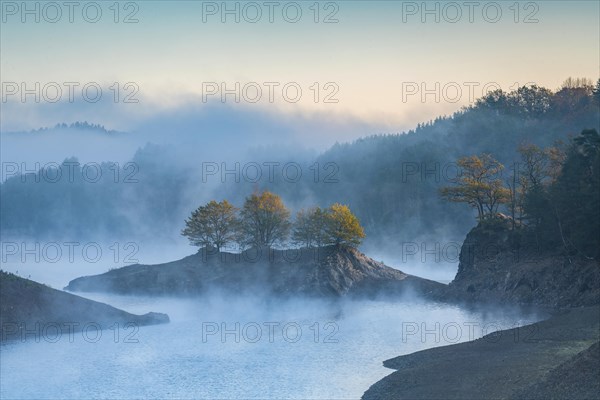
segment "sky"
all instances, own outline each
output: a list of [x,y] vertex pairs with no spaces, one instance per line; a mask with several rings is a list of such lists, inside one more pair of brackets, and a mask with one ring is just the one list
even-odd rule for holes
[[[453,113],[495,87],[507,90],[532,82],[555,90],[568,76],[598,79],[600,68],[600,3],[596,1],[479,2],[411,2],[393,1],[283,2],[123,1],[74,2],[72,7],[63,2],[1,2],[0,69],[2,85],[2,131],[29,130],[62,122],[87,121],[105,125],[108,129],[134,130],[156,114],[224,102],[228,107],[280,115],[309,116],[317,115],[339,120],[355,120],[378,131],[352,131],[352,135],[402,131],[440,115]],[[23,88],[33,93],[23,97]],[[69,88],[73,88],[73,99],[69,98]]]

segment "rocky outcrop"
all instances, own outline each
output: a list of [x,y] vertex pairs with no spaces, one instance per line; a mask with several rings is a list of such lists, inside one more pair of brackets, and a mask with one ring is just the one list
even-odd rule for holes
[[444,287],[439,283],[411,276],[369,258],[355,249],[343,247],[330,246],[317,249],[276,250],[265,248],[253,249],[237,254],[201,249],[198,253],[170,263],[155,265],[133,265],[110,271],[100,275],[78,278],[70,282],[66,289],[72,291],[102,291],[125,294],[172,295],[199,295],[212,290],[226,290],[238,293],[242,292],[281,295],[301,295],[325,297],[338,297],[347,295],[372,296],[387,294],[398,295],[411,289],[426,296]]
[[1,334],[0,341],[13,340],[39,340],[47,328],[54,334],[58,334],[57,330],[66,335],[82,329],[86,326],[91,326],[95,328],[108,328],[116,323],[121,324],[149,325],[165,323],[169,322],[169,317],[165,314],[151,312],[143,315],[134,315],[105,304],[87,299],[68,293],[53,289],[30,280],[22,278],[12,274],[0,271],[0,322]]
[[600,263],[596,260],[564,255],[560,249],[542,249],[537,246],[534,235],[524,228],[511,229],[509,220],[498,220],[493,222],[481,223],[469,232],[461,248],[459,267],[455,278],[449,285],[446,298],[482,302],[509,302],[525,304],[536,304],[551,307],[574,307],[600,304]]

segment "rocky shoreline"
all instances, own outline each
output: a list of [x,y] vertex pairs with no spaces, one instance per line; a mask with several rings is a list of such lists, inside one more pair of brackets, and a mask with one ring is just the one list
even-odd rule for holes
[[504,220],[491,224],[481,223],[470,231],[461,248],[458,272],[454,280],[441,291],[436,293],[439,301],[481,306],[504,304],[536,306],[552,312],[549,319],[523,327],[500,331],[474,341],[430,349],[384,361],[384,366],[397,370],[373,385],[363,394],[363,399],[492,399],[596,399],[600,398],[600,296],[600,265],[599,261],[562,253],[556,249],[539,249],[532,238],[510,226],[510,221]]
[[547,320],[526,326],[492,333],[474,341],[430,349],[386,360],[383,365],[396,371],[373,385],[363,395],[363,400],[408,399],[578,399],[597,399],[600,392],[600,380],[598,376],[600,369],[600,306],[562,310]]
[[[455,279],[448,285],[409,275],[373,260],[355,249],[331,246],[317,249],[302,249],[298,252],[268,249],[240,254],[224,253],[202,248],[198,253],[173,262],[155,265],[131,265],[94,276],[76,278],[64,290],[87,292],[101,291],[110,293],[159,296],[199,296],[215,290],[236,294],[255,294],[275,296],[301,296],[327,298],[417,295],[425,299],[473,306],[524,305],[540,307],[552,313],[549,319],[523,327],[496,332],[474,341],[425,350],[385,361],[383,365],[396,371],[374,384],[364,394],[363,399],[479,399],[483,398],[528,399],[598,398],[600,361],[600,265],[594,260],[567,256],[554,251],[534,252],[526,241],[516,244],[507,225],[488,225],[480,224],[469,233],[461,249],[459,268]],[[19,278],[10,290],[13,301],[19,293],[36,303],[26,310],[21,319],[31,321],[92,318],[135,322],[142,325],[168,322],[168,315],[152,313],[135,316],[109,306],[62,292]],[[54,303],[50,310],[41,308],[39,292],[61,304]],[[55,312],[61,309],[71,310],[69,317]],[[74,318],[72,313],[74,309],[79,310]]]

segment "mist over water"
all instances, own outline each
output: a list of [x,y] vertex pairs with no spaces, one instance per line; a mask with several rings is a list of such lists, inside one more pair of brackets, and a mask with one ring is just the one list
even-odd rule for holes
[[441,259],[439,253],[430,254],[422,259],[420,254],[407,255],[402,253],[402,251],[393,252],[375,249],[364,251],[372,258],[383,263],[388,266],[400,270],[404,273],[440,282],[446,284],[450,283],[454,278],[458,269],[458,261],[453,260]]
[[[0,262],[1,269],[35,281],[46,284],[56,289],[61,289],[77,277],[101,274],[115,268],[136,264],[152,265],[178,260],[195,253],[198,249],[189,245],[185,238],[176,236],[170,239],[153,240],[149,239],[140,239],[128,241],[111,241],[108,237],[98,241],[64,239],[54,240],[33,240],[29,238],[7,239],[2,242],[2,258]],[[447,284],[454,279],[459,263],[453,259],[442,259],[439,253],[422,255],[418,253],[408,255],[401,247],[392,246],[391,250],[373,246],[366,246],[362,250],[370,257],[387,265],[408,274]]]
[[[536,328],[524,326],[548,317],[545,311],[516,304],[576,307],[596,302],[600,280],[592,263],[598,261],[598,212],[598,134],[600,95],[598,34],[600,2],[582,1],[509,2],[313,1],[287,2],[219,1],[0,1],[0,215],[0,399],[356,399],[394,371],[383,366],[385,360],[440,346],[515,334],[514,341],[536,340]],[[513,346],[507,340],[468,357],[448,357],[450,367],[441,371],[410,362],[410,382],[400,378],[382,398],[411,386],[437,390],[438,397],[497,398],[490,386],[552,388],[549,376],[567,364],[559,359],[583,344],[577,324],[573,341],[540,340],[544,346]],[[534,238],[543,259],[527,265]],[[448,287],[457,274],[462,243],[466,243],[459,279]],[[463,372],[471,359],[482,374]],[[568,373],[578,387],[585,374]],[[543,360],[549,353],[557,369]],[[64,288],[98,292],[66,292]]]
[[[406,297],[399,301],[384,299],[364,301],[274,300],[262,296],[231,298],[219,293],[211,293],[196,299],[156,298],[90,293],[74,293],[137,314],[152,312],[168,313],[171,321],[167,324],[143,327],[121,325],[101,326],[101,331],[76,332],[56,338],[52,330],[30,333],[26,341],[2,344],[0,397],[5,398],[183,398],[355,399],[360,397],[371,385],[393,371],[382,366],[383,360],[425,349],[472,340],[497,330],[523,325],[541,319],[540,315],[516,309],[470,310],[456,306],[427,302],[416,297]],[[124,216],[139,224],[135,235],[131,236],[95,229],[93,235],[79,238],[71,232],[58,229],[48,238],[3,237],[2,269],[50,286],[60,290],[77,277],[104,273],[110,269],[135,264],[157,264],[180,259],[197,251],[179,233],[183,220],[173,222],[174,227],[161,226],[161,236],[155,236],[157,221],[138,218],[136,202],[123,204]],[[453,279],[459,262],[453,259],[436,259],[436,255],[425,254],[420,246],[426,240],[383,236],[367,243],[359,249],[374,259],[406,273],[446,283]],[[178,153],[197,185],[185,187],[185,202],[194,205],[228,192],[238,204],[251,190],[251,184],[223,183],[219,177],[202,183],[199,166],[193,164],[191,155],[179,146],[170,150],[160,147],[147,153],[163,158],[165,175],[175,177],[179,169],[172,167]],[[256,158],[239,156],[238,160],[276,160],[302,160],[306,156],[266,148],[252,151]],[[291,185],[292,209],[314,203],[309,193],[296,193],[297,186]],[[67,243],[77,243],[71,255]],[[417,243],[417,248],[407,247],[406,243]],[[144,228],[151,225],[155,228],[149,232]],[[63,253],[56,257],[56,247]],[[135,192],[139,186],[130,185]]]
[[29,238],[11,239],[4,239],[2,245],[2,258],[0,264],[1,269],[38,282],[46,284],[56,289],[62,289],[72,280],[78,277],[104,273],[111,269],[136,264],[158,264],[180,259],[195,252],[196,248],[189,246],[183,238],[176,237],[172,240],[153,240],[141,239],[126,241],[113,241],[108,238],[96,241],[88,240],[74,240],[65,237],[61,239],[47,240],[33,240]]
[[[56,399],[89,397],[106,398],[229,398],[358,399],[370,385],[392,372],[381,364],[384,360],[424,349],[472,340],[497,330],[521,326],[540,319],[541,315],[525,310],[516,309],[472,310],[456,306],[424,301],[416,296],[407,296],[399,300],[362,300],[272,299],[257,293],[251,297],[229,297],[218,291],[193,299],[162,297],[121,296],[103,293],[74,293],[81,296],[105,303],[135,314],[142,314],[153,311],[167,313],[171,320],[168,324],[143,327],[125,324],[99,327],[90,320],[92,330],[57,336],[52,329],[30,327],[25,340],[2,344],[0,398],[39,398]],[[114,263],[114,251],[106,251],[98,262],[89,262],[77,250],[73,262],[63,259],[55,263],[45,261],[21,263],[22,254],[9,256],[1,268],[60,289],[76,277],[106,272],[110,268],[125,265],[122,255],[119,263]],[[146,264],[166,262],[192,254],[195,250],[182,240],[160,246],[140,246],[133,259]],[[374,257],[404,271],[433,279],[451,277],[452,266],[426,266],[419,262],[410,263],[383,253],[381,258],[376,252]],[[44,376],[43,380],[52,384],[41,384],[34,376]],[[97,243],[104,251],[113,244]],[[32,254],[26,254],[26,260],[33,261]]]
[[[56,399],[89,397],[108,398],[270,398],[351,399],[360,397],[370,385],[393,371],[382,367],[382,360],[428,348],[472,340],[497,330],[520,326],[538,319],[538,315],[515,309],[478,311],[407,298],[400,302],[383,300],[359,301],[288,300],[277,301],[259,296],[248,298],[229,298],[217,293],[195,299],[154,298],[97,294],[84,295],[137,314],[153,311],[169,313],[170,324],[146,327],[112,326],[100,332],[89,330],[85,335],[79,332],[57,338],[52,332],[36,336],[31,334],[28,341],[2,345],[1,398],[41,398]],[[44,384],[32,377],[43,377]]]

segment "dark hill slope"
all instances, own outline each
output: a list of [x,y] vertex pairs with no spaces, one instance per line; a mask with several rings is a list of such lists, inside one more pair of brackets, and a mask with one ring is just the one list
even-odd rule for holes
[[[25,329],[29,331],[36,331],[36,323],[42,330],[46,324],[58,325],[67,335],[70,329],[77,330],[81,329],[90,322],[106,327],[118,324],[133,323],[139,325],[149,325],[170,322],[167,314],[153,313],[148,313],[144,315],[134,315],[105,304],[53,289],[30,280],[22,278],[0,270],[0,325],[2,329],[1,341],[16,339],[36,339],[33,334],[21,334]],[[68,327],[65,323],[73,325]]]

